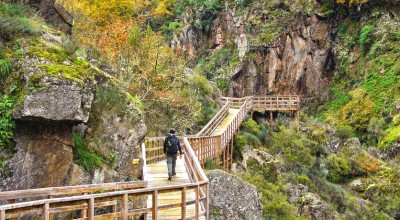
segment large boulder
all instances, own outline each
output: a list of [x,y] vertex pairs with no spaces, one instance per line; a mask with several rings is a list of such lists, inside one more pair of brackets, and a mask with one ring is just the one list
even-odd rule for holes
[[18,120],[37,120],[60,121],[68,121],[78,123],[87,122],[89,117],[89,112],[93,98],[93,93],[86,87],[76,82],[68,80],[51,77],[43,77],[37,85],[40,89],[30,91],[30,92],[23,97],[22,103],[14,112],[14,118]]
[[54,186],[73,185],[87,182],[89,178],[84,173],[82,169],[73,164],[73,154],[72,149],[74,142],[71,136],[71,130],[69,126],[63,123],[31,122],[18,121],[15,136],[16,145],[15,150],[16,152],[10,160],[6,161],[4,172],[0,173],[0,191],[11,190],[37,188]]
[[210,207],[211,219],[225,220],[242,220],[246,219],[251,220],[255,220],[262,219],[262,205],[261,196],[255,186],[245,182],[238,177],[225,172],[221,170],[211,170],[206,174],[209,180]]

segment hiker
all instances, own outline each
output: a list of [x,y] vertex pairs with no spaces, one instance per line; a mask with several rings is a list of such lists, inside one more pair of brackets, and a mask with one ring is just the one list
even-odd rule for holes
[[168,180],[171,180],[173,175],[174,177],[176,174],[175,170],[176,164],[177,154],[179,150],[180,156],[181,159],[182,157],[182,153],[180,144],[179,139],[175,134],[175,129],[171,128],[170,132],[166,138],[165,137],[164,148],[164,153],[166,154],[168,170]]

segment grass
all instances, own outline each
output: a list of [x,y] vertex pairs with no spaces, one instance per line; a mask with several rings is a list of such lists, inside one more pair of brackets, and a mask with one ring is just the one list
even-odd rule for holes
[[27,35],[32,35],[36,36],[40,34],[40,26],[41,22],[40,21],[29,18],[33,14],[32,10],[25,6],[21,4],[16,4],[0,3],[0,37],[5,40],[8,41],[16,37],[19,37]]
[[10,74],[12,70],[11,64],[8,60],[2,59],[0,59],[0,79],[1,81],[5,81],[5,80]]

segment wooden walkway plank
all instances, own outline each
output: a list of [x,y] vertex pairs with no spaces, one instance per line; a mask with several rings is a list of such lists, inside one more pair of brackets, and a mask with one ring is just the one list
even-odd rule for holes
[[212,136],[214,136],[221,135],[232,122],[237,114],[239,113],[239,109],[230,108],[229,110],[229,114],[228,115],[220,124],[214,131],[212,134]]
[[[146,178],[149,187],[167,186],[178,185],[191,182],[188,174],[185,167],[184,160],[185,162],[184,156],[181,160],[178,156],[176,167],[176,176],[172,177],[172,180],[168,181],[168,172],[166,160],[160,161],[156,163],[151,164],[147,164],[146,168]],[[180,207],[176,208],[172,208],[165,210],[158,210],[157,215],[157,219],[169,220],[170,219],[180,219],[183,211],[185,211],[186,217],[195,216],[196,212],[196,208],[195,204],[186,206],[186,210],[184,210]],[[180,203],[182,202],[182,197],[183,195],[181,191],[175,191],[177,192],[162,193],[158,193],[157,198],[157,202],[158,206],[163,205],[168,205]],[[185,193],[185,201],[192,201],[196,199],[194,189],[186,189]],[[147,207],[149,208],[153,206],[152,196],[148,196],[147,203]],[[152,214],[148,214],[146,219],[153,219]],[[205,219],[203,215],[203,217],[199,219]]]

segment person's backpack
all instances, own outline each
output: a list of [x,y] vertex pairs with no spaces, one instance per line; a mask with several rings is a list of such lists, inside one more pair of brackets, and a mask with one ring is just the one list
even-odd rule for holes
[[176,154],[178,151],[178,147],[179,139],[175,136],[169,136],[166,138],[167,144],[167,153]]

